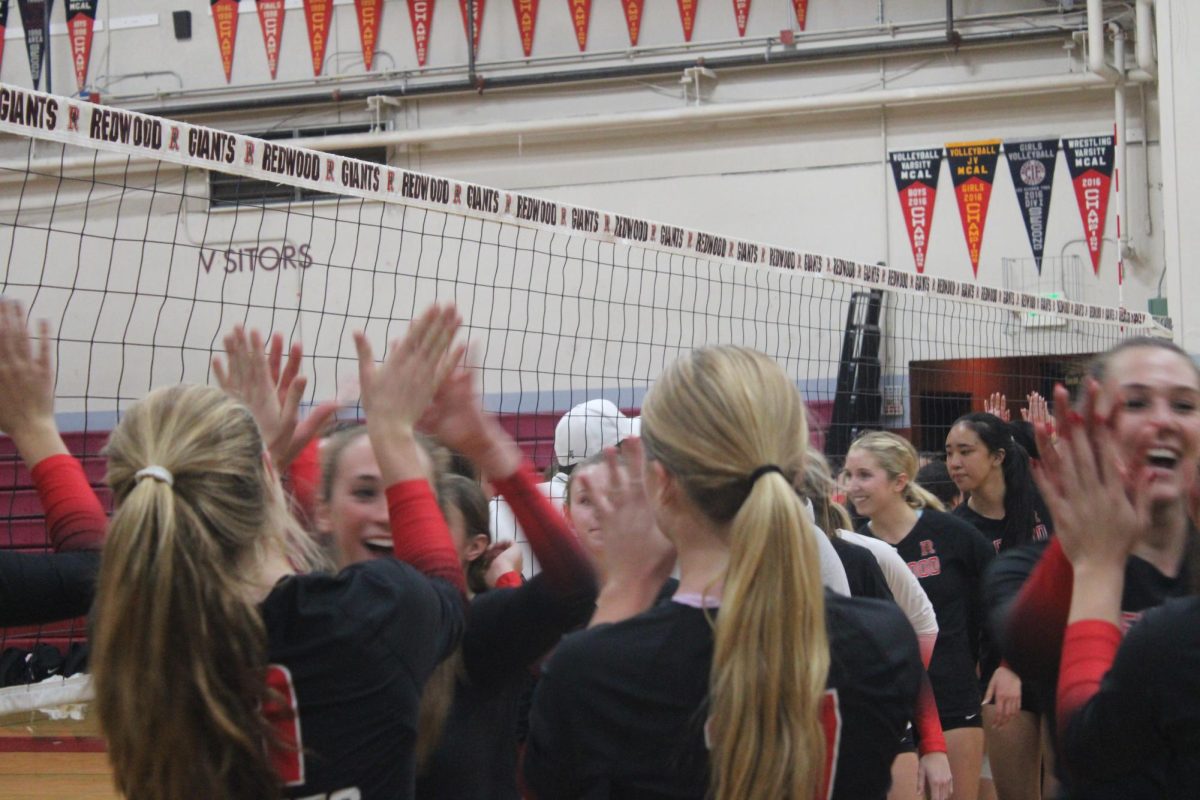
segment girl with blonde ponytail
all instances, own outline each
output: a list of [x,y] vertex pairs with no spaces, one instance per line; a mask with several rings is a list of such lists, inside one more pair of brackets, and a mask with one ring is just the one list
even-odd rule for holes
[[357,337],[363,400],[388,496],[395,557],[347,567],[336,574],[303,573],[308,564],[265,445],[266,421],[280,419],[280,393],[271,385],[261,339],[235,331],[228,372],[218,369],[222,384],[247,404],[213,387],[181,386],[157,390],[125,413],[107,445],[109,483],[116,503],[98,580],[91,661],[96,708],[119,792],[137,800],[175,800],[179,798],[412,797],[414,776],[413,751],[419,693],[434,668],[456,645],[463,623],[463,577],[446,526],[422,473],[412,428],[457,357],[449,347],[459,320],[453,310],[434,308],[412,324],[404,341],[394,342],[379,369],[362,334]]
[[[913,481],[919,465],[916,451],[908,441],[890,432],[867,432],[854,441],[845,460],[847,496],[858,512],[870,521],[858,531],[893,545],[917,578],[933,606],[939,630],[928,668],[952,777],[953,798],[972,800],[977,796],[983,753],[983,734],[980,716],[981,696],[978,675],[983,622],[982,582],[984,570],[995,554],[991,543],[973,526],[943,511],[942,502]],[[921,741],[921,754],[927,753],[927,742]]]
[[[672,365],[648,393],[642,411],[642,440],[629,440],[608,458],[608,487],[589,486],[605,540],[606,580],[590,630],[565,639],[547,665],[534,702],[525,766],[527,782],[536,797],[647,796],[738,798],[882,798],[888,789],[890,765],[911,712],[921,669],[916,640],[902,613],[891,603],[829,595],[823,590],[811,523],[792,483],[805,462],[808,435],[803,404],[794,386],[780,368],[762,354],[742,348],[718,347],[696,351]],[[679,589],[670,601],[650,606],[678,553]]]

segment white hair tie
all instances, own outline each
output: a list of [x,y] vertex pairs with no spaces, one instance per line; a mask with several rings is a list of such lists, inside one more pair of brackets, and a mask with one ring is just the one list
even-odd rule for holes
[[156,465],[152,465],[141,469],[135,473],[135,479],[139,481],[144,478],[149,477],[173,487],[173,477],[170,471],[161,466]]

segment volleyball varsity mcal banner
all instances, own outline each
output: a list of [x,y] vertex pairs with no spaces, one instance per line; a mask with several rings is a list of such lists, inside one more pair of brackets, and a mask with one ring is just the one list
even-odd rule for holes
[[948,160],[973,273],[977,277],[985,224],[1000,146],[1000,140],[993,139],[969,142],[946,144]]
[[[1154,324],[1147,312],[1138,312],[995,288],[839,258],[770,246],[757,242],[564,203],[260,139],[16,87],[0,83],[0,132],[199,169],[214,169],[224,173],[387,203],[394,203],[549,231],[609,243],[643,247],[751,268],[777,269],[827,276],[870,288],[1004,308],[1016,312],[1036,311],[1072,318],[1137,325]],[[201,250],[196,266],[198,280],[223,281],[242,270],[240,259],[223,263]],[[274,268],[321,269],[298,252],[291,253],[292,266],[275,262]],[[286,251],[278,254],[280,263],[289,259]],[[243,272],[249,281],[255,273]]]
[[68,36],[78,91],[83,93],[86,83],[98,0],[66,0],[65,6]]
[[1012,141],[1003,143],[1005,154],[1035,261],[1037,272],[1041,275],[1045,242],[1046,226],[1060,141],[1056,137],[1051,139]]
[[231,76],[235,41],[238,22],[238,0],[210,0],[210,10],[214,23],[221,60],[227,83],[231,81]]
[[1063,147],[1075,192],[1084,230],[1086,243],[1092,260],[1094,273],[1098,274],[1108,202],[1113,172],[1115,136],[1109,135],[1095,137],[1065,138]]
[[46,25],[48,15],[47,2],[52,7],[52,0],[17,0],[24,29],[24,35],[33,86],[37,89],[40,83],[47,34]]
[[929,237],[943,153],[941,148],[919,150],[897,151],[888,153],[912,249],[917,272],[924,273]]
[[257,11],[262,31],[268,66],[272,81],[276,78],[282,31],[285,16],[284,9],[284,0],[256,0]]
[[513,0],[514,11],[522,44],[522,49],[526,58],[531,56],[535,31],[538,10],[539,0]]

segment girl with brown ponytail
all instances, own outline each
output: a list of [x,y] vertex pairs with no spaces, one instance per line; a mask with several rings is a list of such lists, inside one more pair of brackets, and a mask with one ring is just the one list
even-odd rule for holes
[[[915,636],[895,604],[836,596],[823,591],[810,522],[792,484],[804,462],[808,436],[802,400],[786,374],[763,354],[740,347],[715,347],[693,352],[669,367],[648,393],[642,411],[642,440],[627,440],[619,457],[610,453],[608,489],[592,493],[603,531],[608,569],[591,629],[566,638],[547,665],[534,702],[525,766],[527,783],[538,798],[601,796],[753,798],[884,798],[892,762],[912,708],[921,669]],[[680,586],[671,601],[650,606],[672,564],[672,545],[678,556]]]
[[[395,557],[347,567],[335,575],[302,573],[307,562],[262,435],[249,407],[214,387],[180,386],[157,390],[126,412],[107,445],[108,477],[116,503],[99,577],[91,664],[96,692],[95,704],[120,793],[141,800],[175,800],[179,798],[412,797],[417,700],[434,666],[454,648],[463,624],[463,580],[446,526],[420,468],[412,429],[456,357],[449,347],[459,320],[453,310],[435,307],[413,323],[378,370],[364,337],[357,335],[363,400],[389,500]],[[260,347],[255,355],[244,351],[229,370],[246,403],[273,402]]]

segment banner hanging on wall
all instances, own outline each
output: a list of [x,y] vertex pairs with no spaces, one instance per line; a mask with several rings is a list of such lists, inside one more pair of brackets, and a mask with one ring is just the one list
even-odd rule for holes
[[806,24],[808,0],[794,0],[794,7],[798,28],[803,32],[806,28]]
[[2,66],[3,58],[5,35],[7,24],[7,20],[9,8],[9,0],[0,0],[0,66]]
[[943,153],[941,148],[928,149],[890,152],[889,156],[897,189],[909,236],[917,272],[924,273],[929,237]]
[[98,0],[67,0],[65,7],[67,22],[67,28],[78,91],[83,93],[86,83]]
[[699,0],[677,0],[678,7],[684,32],[685,41],[691,42],[695,21],[696,12]]
[[622,4],[629,34],[631,47],[636,47],[638,44],[645,0],[623,0]]
[[328,42],[329,31],[333,9],[333,0],[303,0],[304,9],[312,59],[314,76],[319,76],[323,69],[324,57]]
[[265,47],[268,66],[272,81],[276,78],[281,37],[284,18],[284,0],[257,0],[256,5]]
[[1115,136],[1107,136],[1072,138],[1064,139],[1063,147],[1074,188],[1094,272],[1098,276],[1107,208],[1113,171]]
[[744,37],[745,35],[750,9],[751,0],[733,0],[733,7],[735,16],[735,20],[739,33],[739,37]]
[[1003,143],[1005,154],[1035,261],[1037,272],[1041,275],[1045,242],[1046,226],[1059,147],[1058,138],[1048,139],[1013,141]]
[[581,52],[586,49],[587,38],[591,12],[591,0],[567,0],[578,45]]
[[372,70],[373,59],[378,39],[378,33],[383,6],[383,0],[355,0],[355,5],[365,68],[368,72]]
[[18,5],[24,29],[24,35],[32,80],[34,88],[38,89],[43,65],[46,36],[47,1],[52,4],[52,0],[18,0]]
[[950,144],[946,145],[953,184],[955,190],[968,251],[974,275],[977,276],[985,224],[1000,146],[1000,140],[993,139]]
[[516,17],[524,54],[527,59],[531,56],[538,10],[539,0],[512,0]]
[[413,32],[415,50],[419,67],[424,67],[427,59],[432,16],[433,0],[408,0],[409,14]]
[[462,16],[464,32],[468,37],[473,39],[472,45],[474,53],[478,54],[480,37],[484,13],[485,0],[473,0],[474,32],[473,38],[470,34],[471,26],[468,20],[468,0],[460,0],[460,8]]

